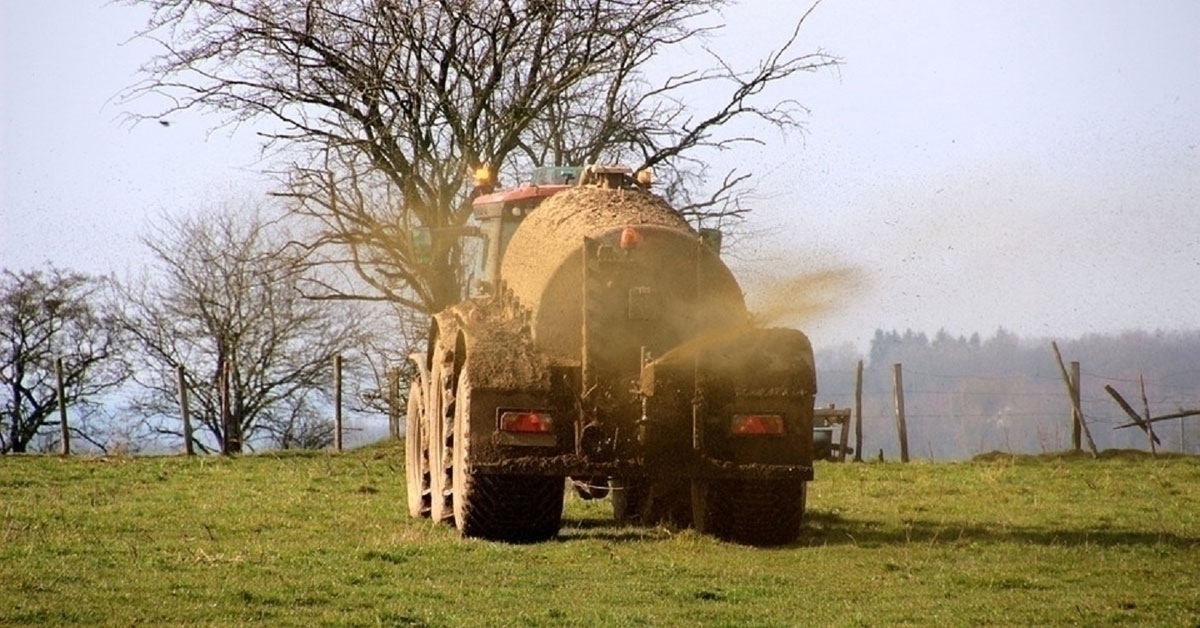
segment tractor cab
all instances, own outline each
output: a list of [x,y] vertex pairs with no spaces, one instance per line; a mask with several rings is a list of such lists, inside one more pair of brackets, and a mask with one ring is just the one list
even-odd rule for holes
[[545,199],[576,184],[583,169],[578,167],[539,167],[534,170],[532,181],[514,188],[492,192],[491,174],[484,169],[476,173],[477,191],[483,192],[473,200],[473,214],[479,225],[484,241],[484,249],[480,258],[480,292],[489,292],[499,279],[500,262],[508,242],[524,218]]
[[[494,293],[500,279],[500,265],[509,242],[527,216],[549,197],[571,188],[582,187],[617,190],[648,190],[654,179],[648,168],[635,173],[627,166],[594,164],[586,166],[547,166],[535,168],[529,181],[513,188],[497,190],[495,175],[485,166],[475,172],[475,186],[472,192],[472,213],[479,226],[415,227],[409,231],[410,244],[414,262],[419,265],[430,265],[436,250],[460,238],[470,237],[475,240],[466,256],[480,260],[470,288],[475,296],[486,296]],[[707,242],[713,230],[701,229],[701,234]],[[719,233],[715,244],[719,247]]]
[[530,181],[517,187],[495,191],[493,174],[485,168],[476,172],[476,197],[473,201],[473,213],[485,242],[480,261],[480,291],[487,293],[499,278],[500,262],[509,241],[525,217],[547,198],[574,186],[592,186],[615,189],[626,188],[647,188],[650,184],[649,171],[641,171],[635,176],[629,167],[615,165],[590,165],[585,167],[569,166],[547,166],[534,168]]

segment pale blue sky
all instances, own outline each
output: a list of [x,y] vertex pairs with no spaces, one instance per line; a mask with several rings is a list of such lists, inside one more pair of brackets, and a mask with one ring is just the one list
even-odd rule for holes
[[[742,243],[734,261],[754,301],[787,276],[830,265],[859,268],[865,280],[837,294],[835,312],[801,321],[819,346],[851,340],[864,347],[876,327],[989,334],[1001,325],[1024,335],[1065,337],[1130,328],[1200,328],[1200,2],[1029,1],[825,0],[803,31],[802,50],[820,46],[846,60],[840,71],[801,77],[785,91],[811,109],[804,136],[763,134],[769,145],[723,156],[721,162],[762,174],[750,228],[761,236]],[[29,268],[45,261],[90,272],[123,272],[144,263],[137,235],[156,214],[233,200],[265,190],[251,131],[210,130],[217,120],[178,115],[170,125],[122,126],[113,96],[136,79],[135,68],[152,50],[145,43],[122,44],[141,20],[136,11],[89,0],[0,1],[2,99],[0,103],[0,267]],[[712,46],[733,58],[744,58],[773,39],[800,10],[765,0],[748,0],[726,14],[730,27]]]

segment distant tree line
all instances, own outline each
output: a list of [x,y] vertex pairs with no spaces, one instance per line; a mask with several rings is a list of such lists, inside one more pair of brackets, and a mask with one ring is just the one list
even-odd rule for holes
[[[853,405],[856,361],[864,360],[864,457],[876,455],[881,448],[886,456],[896,456],[898,449],[894,416],[892,364],[903,364],[905,403],[911,456],[957,460],[993,450],[1027,453],[1066,450],[1070,445],[1069,400],[1050,346],[1051,339],[1022,338],[1002,327],[989,337],[953,335],[941,330],[931,337],[920,331],[876,331],[865,357],[848,345],[818,352],[819,400],[841,406]],[[1139,376],[1144,378],[1149,404],[1156,415],[1200,406],[1200,330],[1164,332],[1137,331],[1057,340],[1065,360],[1081,362],[1081,394],[1084,414],[1099,448],[1146,448],[1146,437],[1139,429],[1112,430],[1129,420],[1102,388],[1107,383],[1140,403]],[[1180,450],[1179,424],[1170,422],[1155,426],[1167,452]],[[1185,418],[1184,435],[1191,452],[1200,447],[1200,422]]]

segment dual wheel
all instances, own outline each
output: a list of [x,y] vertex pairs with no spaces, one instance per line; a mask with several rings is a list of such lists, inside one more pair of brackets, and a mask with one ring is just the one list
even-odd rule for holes
[[432,367],[428,394],[419,395],[421,386],[415,382],[409,398],[406,455],[409,515],[454,524],[464,536],[509,542],[535,542],[553,538],[561,527],[564,490],[563,478],[554,477],[480,474],[471,470],[470,452],[471,380],[469,363],[464,363],[455,374],[452,364],[439,362]]
[[[464,536],[511,542],[534,542],[553,538],[561,527],[564,487],[562,477],[477,474],[471,471],[470,450],[471,376],[468,362],[455,373],[451,362],[434,364],[428,387],[414,381],[408,400],[406,439],[406,478],[409,515],[454,524]],[[746,545],[771,546],[794,543],[800,532],[806,500],[806,482],[753,480],[711,482],[700,490],[686,482],[668,482],[640,478],[613,481],[611,494],[615,519],[620,523],[694,525],[697,513],[692,505],[699,503],[703,513],[703,530],[723,539]]]

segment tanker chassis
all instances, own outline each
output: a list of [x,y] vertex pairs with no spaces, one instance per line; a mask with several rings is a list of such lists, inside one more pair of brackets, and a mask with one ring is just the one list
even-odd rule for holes
[[432,318],[427,352],[413,357],[419,368],[408,398],[406,466],[409,514],[454,523],[465,536],[528,543],[555,537],[561,526],[566,478],[585,499],[611,495],[614,516],[619,522],[670,522],[748,545],[779,545],[795,541],[800,531],[808,482],[813,478],[813,415],[816,380],[811,345],[803,332],[754,326],[738,284],[720,257],[712,233],[699,233],[625,167],[540,168],[532,184],[476,197],[473,210],[486,243],[479,295],[439,313]]

